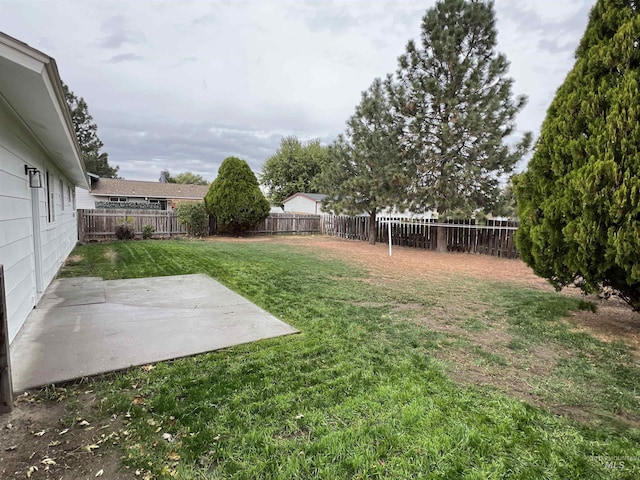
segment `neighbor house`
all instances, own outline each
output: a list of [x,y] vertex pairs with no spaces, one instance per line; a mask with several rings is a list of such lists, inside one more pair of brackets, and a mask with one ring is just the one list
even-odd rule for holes
[[323,213],[321,201],[328,196],[324,194],[301,193],[297,193],[283,200],[283,209],[285,212],[298,213],[319,214]]
[[89,175],[91,182],[90,189],[77,189],[77,208],[82,209],[109,208],[128,208],[171,210],[175,208],[180,202],[193,201],[202,202],[210,186],[142,181],[137,181],[117,179],[101,178],[94,175]]
[[0,33],[0,262],[4,267],[5,287],[9,342],[11,342],[77,242],[77,227],[75,193],[75,186],[87,188],[88,182],[56,64],[54,59],[5,34]]

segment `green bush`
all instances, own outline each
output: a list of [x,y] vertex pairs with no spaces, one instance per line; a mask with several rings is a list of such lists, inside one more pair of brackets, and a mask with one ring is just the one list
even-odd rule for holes
[[233,157],[229,157],[222,162],[217,177],[212,184],[205,198],[205,202],[208,213],[216,217],[218,227],[220,231],[234,234],[236,235],[253,227],[269,215],[270,206],[259,187],[258,180],[246,161]]
[[147,224],[148,225],[144,225],[142,229],[142,233],[143,239],[150,239],[153,235],[155,233],[155,229],[153,225]]
[[195,236],[204,236],[207,234],[208,224],[208,217],[205,205],[201,202],[185,202],[179,204],[176,209],[178,217],[178,221],[184,226],[188,235]]

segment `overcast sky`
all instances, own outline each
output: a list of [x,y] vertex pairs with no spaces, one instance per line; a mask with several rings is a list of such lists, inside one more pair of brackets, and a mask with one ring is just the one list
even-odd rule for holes
[[[184,0],[178,1],[0,0],[0,30],[55,58],[63,80],[88,103],[111,164],[120,166],[119,174],[126,179],[156,181],[163,168],[174,174],[190,170],[212,181],[222,160],[232,155],[245,159],[258,174],[265,160],[277,150],[281,136],[294,135],[304,140],[319,138],[327,144],[344,129],[344,123],[373,79],[393,72],[408,40],[418,38],[421,18],[434,1],[399,0],[392,2],[372,0],[310,1],[226,1]],[[585,29],[588,13],[595,0],[496,0],[498,48],[511,62],[510,74],[515,80],[514,94],[526,94],[530,101],[518,119],[518,129],[537,135],[549,103],[574,62],[573,53]]]

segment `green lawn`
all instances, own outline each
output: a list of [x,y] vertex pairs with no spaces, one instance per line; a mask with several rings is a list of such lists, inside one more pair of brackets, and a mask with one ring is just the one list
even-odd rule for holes
[[[189,479],[220,478],[254,479],[331,478],[524,478],[640,478],[640,431],[632,425],[640,416],[640,369],[625,345],[605,344],[582,333],[573,333],[559,319],[572,309],[591,307],[581,300],[517,286],[444,277],[430,281],[381,285],[371,281],[367,270],[288,245],[254,242],[132,241],[78,246],[62,276],[88,275],[112,279],[205,272],[303,333],[156,365],[152,370],[137,368],[99,381],[93,388],[100,394],[103,414],[129,415],[128,436],[123,439],[126,463],[160,477]],[[509,390],[464,380],[464,369],[450,376],[456,355],[471,354],[470,362],[490,372],[522,368],[527,357],[535,365],[535,352],[542,348],[561,351],[547,377],[528,379],[533,392],[543,405],[563,405],[588,412],[582,422],[530,404],[509,394]],[[429,322],[437,320],[441,306],[453,302],[464,307],[445,320],[469,333],[465,336],[429,327]],[[473,343],[474,335],[493,330],[507,332],[510,339],[502,351]],[[171,433],[171,443],[161,435]],[[633,422],[615,421],[624,416]]]

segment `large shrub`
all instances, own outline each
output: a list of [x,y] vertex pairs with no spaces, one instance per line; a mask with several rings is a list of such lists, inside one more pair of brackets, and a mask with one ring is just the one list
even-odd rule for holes
[[586,292],[595,292],[609,286],[636,310],[640,311],[640,52],[638,45],[640,34],[640,14],[637,2],[618,0],[599,0],[592,10],[587,28],[576,53],[576,63],[557,93],[547,113],[535,153],[526,171],[516,180],[515,189],[521,226],[516,234],[517,245],[522,257],[539,275],[548,279],[557,289],[575,283]]
[[188,235],[195,236],[203,236],[207,234],[208,226],[208,217],[205,205],[201,202],[186,202],[178,204],[176,209],[178,220],[185,228]]
[[218,229],[223,232],[238,234],[255,226],[269,214],[270,206],[259,187],[258,180],[246,161],[233,157],[229,157],[222,162],[218,172],[218,176],[211,185],[205,198],[205,202],[208,213],[216,217]]

